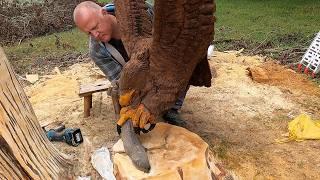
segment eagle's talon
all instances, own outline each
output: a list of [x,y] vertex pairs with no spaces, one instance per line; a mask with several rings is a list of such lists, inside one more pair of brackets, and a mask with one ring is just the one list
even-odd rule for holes
[[121,107],[123,107],[128,106],[133,96],[135,91],[133,90],[131,90],[127,92],[122,95],[120,95],[119,99],[119,103]]
[[149,112],[147,108],[145,108],[143,104],[140,104],[137,108],[127,107],[123,107],[120,112],[120,117],[117,123],[118,126],[122,126],[129,118],[133,123],[133,127],[137,127],[141,129],[142,129],[146,126],[145,125],[149,123],[152,124],[155,122],[155,119],[153,115]]

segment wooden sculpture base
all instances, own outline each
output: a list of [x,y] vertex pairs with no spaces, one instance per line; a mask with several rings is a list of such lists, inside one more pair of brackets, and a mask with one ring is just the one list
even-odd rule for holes
[[189,179],[197,179],[201,180],[212,179],[224,179],[228,174],[218,165],[208,147],[208,144],[202,140],[199,136],[183,128],[163,123],[158,123],[154,130],[153,130],[147,134],[142,134],[140,137],[141,142],[147,150],[149,159],[150,160],[151,170],[149,173],[145,173],[136,169],[129,157],[124,152],[122,141],[120,139],[113,147],[114,156],[115,172],[117,179],[168,179],[172,180]]

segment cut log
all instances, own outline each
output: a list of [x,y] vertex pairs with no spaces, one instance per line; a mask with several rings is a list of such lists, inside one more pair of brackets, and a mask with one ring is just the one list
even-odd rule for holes
[[142,144],[147,150],[148,155],[151,167],[150,173],[145,173],[137,169],[133,164],[130,158],[124,153],[123,143],[120,139],[114,146],[112,150],[116,153],[114,157],[115,173],[117,179],[139,180],[140,179],[171,179],[169,180],[194,179],[204,180],[211,179],[233,179],[231,175],[225,170],[222,167],[215,159],[208,147],[208,144],[203,141],[199,136],[183,128],[163,123],[158,123],[154,130],[153,130],[147,134],[143,134],[139,137]]
[[65,155],[59,152],[50,142],[47,138],[36,117],[33,109],[26,95],[18,81],[15,74],[6,57],[2,49],[0,47],[0,146],[0,179],[59,179],[66,177],[68,169],[70,171],[71,164]]

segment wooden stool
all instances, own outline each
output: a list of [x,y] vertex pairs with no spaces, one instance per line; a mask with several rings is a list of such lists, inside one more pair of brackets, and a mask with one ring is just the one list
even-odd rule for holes
[[105,81],[101,81],[90,84],[80,85],[79,94],[80,97],[84,97],[84,116],[85,118],[90,116],[90,110],[92,107],[92,95],[93,93],[107,91],[111,86],[111,82],[107,80],[103,80]]

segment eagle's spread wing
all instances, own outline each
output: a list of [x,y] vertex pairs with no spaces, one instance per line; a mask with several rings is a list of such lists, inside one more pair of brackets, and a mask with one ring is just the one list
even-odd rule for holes
[[145,1],[143,0],[115,0],[116,10],[116,15],[118,22],[120,25],[120,30],[122,34],[122,40],[124,43],[129,55],[134,51],[135,44],[141,39],[151,37],[152,33],[152,20],[149,15],[147,11],[147,7]]
[[211,76],[209,66],[206,57],[207,49],[212,39],[214,27],[214,18],[213,14],[215,7],[213,0],[159,0],[155,1],[154,9],[155,14],[153,26],[153,33],[151,34],[151,26],[146,9],[144,0],[116,0],[116,14],[121,27],[123,40],[127,49],[132,57],[123,70],[120,80],[120,91],[124,93],[131,89],[135,90],[137,93],[133,94],[133,100],[129,106],[133,104],[142,104],[148,109],[151,114],[158,115],[172,106],[177,98],[178,94],[186,88],[188,84],[192,84],[200,86],[211,86]]
[[[158,55],[165,56],[165,60],[168,62],[172,62],[183,64],[188,63],[194,59],[199,59],[205,52],[212,38],[214,20],[213,15],[214,5],[212,0],[159,0],[155,2],[155,11],[154,30],[152,47],[152,51],[155,52],[150,59],[158,59]],[[156,62],[163,63],[158,60]],[[192,63],[193,64],[197,63],[197,61]]]
[[[202,85],[211,85],[211,75],[206,56],[207,49],[212,39],[214,26],[214,18],[213,13],[215,6],[212,0],[159,0],[155,2],[155,14],[153,38],[150,53],[150,75],[153,86],[154,94],[150,93],[144,98],[142,102],[147,105],[151,112],[158,112],[170,108],[176,99],[180,91],[184,91],[191,77],[194,82],[190,82],[191,84]],[[200,73],[192,76],[193,72]],[[199,63],[199,65],[196,72],[195,69]]]

